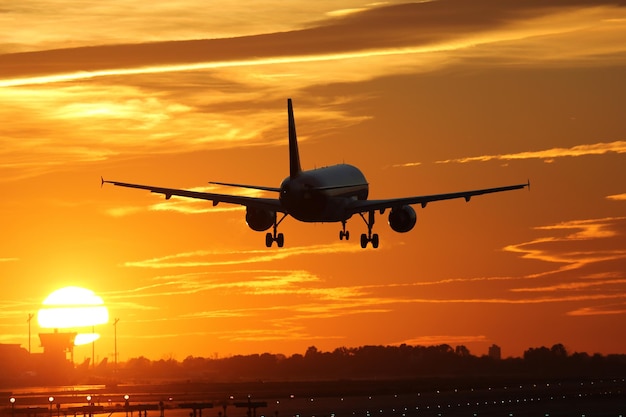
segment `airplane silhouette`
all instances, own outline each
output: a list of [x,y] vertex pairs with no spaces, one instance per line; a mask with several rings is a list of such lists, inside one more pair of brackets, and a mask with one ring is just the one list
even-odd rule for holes
[[364,175],[357,167],[347,164],[342,164],[310,170],[302,170],[300,161],[292,103],[292,99],[288,99],[289,160],[290,172],[278,188],[274,187],[218,182],[209,182],[217,185],[246,188],[278,193],[278,198],[262,198],[202,192],[112,181],[101,179],[101,184],[109,183],[117,186],[143,189],[160,194],[164,194],[166,199],[176,196],[212,201],[214,207],[219,203],[237,204],[246,207],[246,222],[252,230],[261,232],[273,228],[272,232],[266,232],[266,246],[270,248],[275,241],[278,247],[284,247],[284,233],[277,233],[278,226],[288,215],[302,222],[341,222],[343,228],[339,233],[339,240],[349,240],[350,235],[346,228],[346,222],[354,215],[360,215],[367,227],[367,234],[361,234],[361,247],[365,249],[370,242],[375,249],[379,246],[379,237],[377,233],[372,234],[376,211],[382,215],[389,208],[388,222],[392,230],[401,233],[409,232],[416,223],[416,212],[410,205],[419,204],[423,209],[428,203],[436,201],[463,198],[468,202],[473,196],[519,189],[530,187],[530,183],[450,193],[377,200],[367,200],[369,185]]

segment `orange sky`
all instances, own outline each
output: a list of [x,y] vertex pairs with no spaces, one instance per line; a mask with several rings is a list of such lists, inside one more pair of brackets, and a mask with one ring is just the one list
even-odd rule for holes
[[[626,2],[587,0],[444,0],[420,3],[340,1],[245,2],[221,1],[218,8],[196,0],[180,0],[146,6],[144,1],[107,2],[41,0],[29,6],[14,3],[0,10],[0,174],[1,212],[0,275],[4,284],[0,300],[0,342],[28,345],[27,318],[53,290],[72,285],[90,288],[103,298],[117,324],[120,360],[143,355],[153,359],[257,353],[302,353],[312,344],[322,351],[372,344],[463,344],[479,356],[493,343],[500,345],[504,356],[520,356],[526,348],[563,343],[569,351],[626,353],[626,189]],[[419,222],[409,234],[396,234],[379,215],[374,231],[381,235],[381,248],[362,250],[356,238],[367,229],[359,216],[347,223],[354,240],[338,241],[339,224],[302,224],[288,218],[279,227],[286,237],[285,248],[265,248],[263,235],[246,227],[243,208],[160,196],[141,191],[100,185],[100,178],[170,187],[232,191],[208,185],[209,180],[277,186],[288,173],[286,99],[292,96],[304,169],[344,162],[360,167],[370,181],[370,198],[418,195],[530,182],[532,192],[518,191],[416,207]],[[113,357],[113,325],[103,325],[96,358]],[[91,356],[91,346],[76,348],[76,361]],[[41,351],[36,335],[41,329],[33,325],[33,351]]]

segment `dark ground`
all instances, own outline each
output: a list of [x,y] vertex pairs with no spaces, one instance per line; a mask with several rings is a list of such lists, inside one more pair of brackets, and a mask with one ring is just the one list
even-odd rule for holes
[[[34,407],[40,406],[39,417],[74,415],[67,407],[86,405],[86,395],[92,395],[94,404],[103,406],[105,414],[117,413],[117,417],[125,417],[123,395],[130,395],[129,405],[135,407],[145,403],[154,407],[163,400],[165,417],[193,417],[192,408],[180,408],[181,404],[202,404],[214,407],[196,411],[196,417],[231,416],[248,416],[248,401],[261,404],[256,410],[251,409],[249,416],[361,416],[365,417],[408,416],[597,416],[626,417],[626,378],[546,380],[512,380],[494,379],[422,378],[398,380],[357,380],[270,382],[196,383],[191,382],[141,385],[121,385],[114,387],[75,387],[29,393],[25,390],[16,396],[16,409],[11,409],[8,399],[1,399],[7,406],[2,408],[2,414],[35,417]],[[48,399],[51,394],[55,398],[51,414]],[[161,411],[149,410],[151,417],[158,417]],[[133,417],[138,417],[135,409]]]

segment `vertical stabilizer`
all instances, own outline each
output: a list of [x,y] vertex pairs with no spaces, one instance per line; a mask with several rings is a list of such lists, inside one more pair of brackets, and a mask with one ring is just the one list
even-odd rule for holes
[[295,122],[293,112],[292,101],[290,97],[288,100],[288,112],[289,146],[290,177],[292,179],[298,176],[301,172],[301,168],[299,154],[296,131]]

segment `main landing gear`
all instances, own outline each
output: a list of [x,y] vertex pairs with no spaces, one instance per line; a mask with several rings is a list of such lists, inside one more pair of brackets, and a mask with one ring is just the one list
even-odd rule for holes
[[363,213],[359,213],[359,214],[366,224],[368,228],[368,234],[361,234],[361,247],[365,249],[370,241],[373,248],[378,248],[379,244],[379,238],[378,234],[372,234],[372,228],[375,222],[375,213],[373,209],[368,212],[368,218],[366,219]]
[[278,225],[282,222],[287,215],[283,214],[279,221],[275,220],[273,226],[273,233],[266,233],[266,247],[270,248],[275,241],[278,247],[282,248],[284,245],[284,233],[277,233],[277,229]]
[[[363,213],[359,213],[359,214],[366,224],[368,228],[367,234],[361,234],[361,247],[365,249],[370,241],[373,248],[378,248],[379,244],[379,238],[378,234],[372,234],[372,229],[375,222],[375,211],[371,209],[368,213],[368,217],[367,220]],[[349,240],[350,235],[349,231],[346,231],[346,220],[342,220],[342,229],[339,233],[340,240]]]

